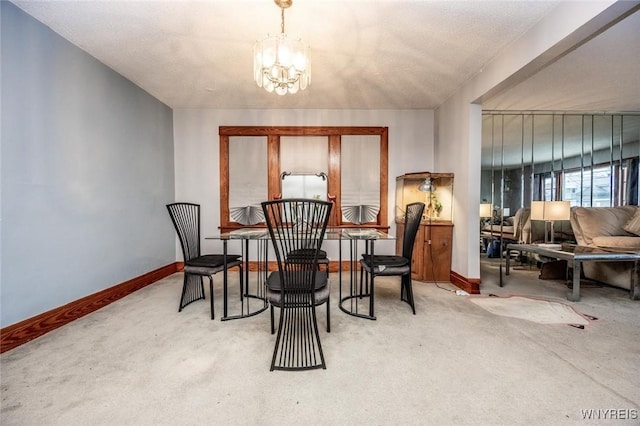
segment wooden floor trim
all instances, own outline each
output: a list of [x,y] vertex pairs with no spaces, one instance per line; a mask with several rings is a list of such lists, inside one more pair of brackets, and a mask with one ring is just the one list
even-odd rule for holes
[[454,271],[450,271],[450,279],[451,283],[464,290],[470,294],[480,294],[480,279],[468,278],[463,276],[459,274]]
[[72,321],[97,310],[142,288],[170,275],[178,271],[179,263],[175,262],[127,281],[56,308],[20,322],[0,329],[0,354],[5,352],[43,335]]

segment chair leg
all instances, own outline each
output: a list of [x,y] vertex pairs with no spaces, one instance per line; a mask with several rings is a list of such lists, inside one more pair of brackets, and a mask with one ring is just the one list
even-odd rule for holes
[[271,328],[271,333],[272,335],[275,334],[274,315],[274,309],[273,305],[270,305],[270,310]]
[[240,265],[238,266],[239,270],[239,274],[240,292],[240,299],[241,303],[243,301],[244,293],[243,272],[243,267]]
[[[369,316],[374,317],[374,292],[375,287],[374,284],[375,274],[371,273],[371,279],[370,288],[368,288],[369,292]],[[368,286],[368,277],[367,275],[367,288]]]
[[[359,292],[359,296],[361,299],[368,293],[369,281],[369,277],[368,272],[365,276],[363,268],[360,268],[360,275]],[[366,280],[366,284],[362,284],[365,282]]]
[[210,284],[210,296],[211,316],[211,320],[214,320],[214,291],[213,282],[213,278],[210,274],[209,278]]
[[[278,333],[276,337],[276,340],[271,364],[270,371],[276,370],[276,362],[278,351],[280,344],[280,339],[282,332],[283,317],[284,315],[283,308],[281,308],[279,323]],[[270,306],[271,312],[271,316],[272,334],[276,333],[275,332],[274,325],[274,310],[273,305]]]
[[416,314],[413,294],[412,287],[411,274],[401,276],[401,300],[409,304],[411,308],[414,315]]
[[201,299],[205,299],[204,289],[204,285],[201,276],[192,274],[184,273],[183,287],[179,307],[179,312],[181,312],[183,308],[193,302]]
[[330,333],[330,304],[328,299],[326,303],[327,304],[326,309],[327,328],[327,332]]

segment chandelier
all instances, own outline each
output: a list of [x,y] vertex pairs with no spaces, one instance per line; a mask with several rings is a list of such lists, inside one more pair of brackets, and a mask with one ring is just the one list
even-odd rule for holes
[[309,54],[309,47],[300,39],[291,39],[285,34],[284,17],[284,10],[292,5],[292,0],[273,0],[281,9],[281,33],[276,36],[268,36],[254,45],[254,78],[258,86],[269,92],[275,91],[278,95],[293,94],[308,87],[311,79],[311,70]]

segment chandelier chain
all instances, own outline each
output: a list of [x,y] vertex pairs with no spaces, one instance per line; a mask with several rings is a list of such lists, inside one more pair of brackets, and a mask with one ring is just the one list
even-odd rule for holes
[[284,34],[285,32],[285,22],[284,13],[285,9],[283,8],[281,8],[281,33]]

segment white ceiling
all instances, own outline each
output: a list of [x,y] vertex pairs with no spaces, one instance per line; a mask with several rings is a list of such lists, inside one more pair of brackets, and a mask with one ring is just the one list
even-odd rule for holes
[[636,12],[617,24],[505,93],[496,96],[483,104],[483,109],[514,110],[540,110],[545,111],[560,110],[618,112],[627,111],[640,111],[640,12]]
[[[282,97],[258,88],[252,80],[252,48],[255,40],[280,31],[280,9],[270,0],[232,0],[54,1],[11,0],[18,6],[72,42],[173,108],[265,109],[270,108],[317,109],[435,109],[503,49],[556,7],[560,1],[530,1],[298,0],[285,12],[286,32],[291,36],[299,36],[312,47],[312,85],[305,91]],[[485,109],[640,110],[640,12],[622,22],[514,88],[484,102]]]

